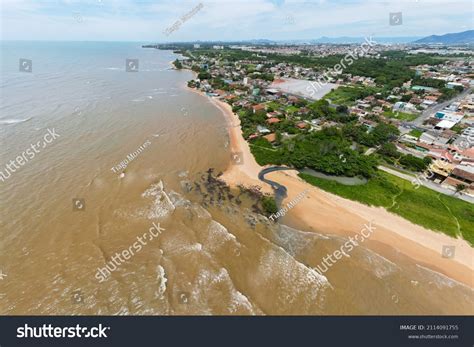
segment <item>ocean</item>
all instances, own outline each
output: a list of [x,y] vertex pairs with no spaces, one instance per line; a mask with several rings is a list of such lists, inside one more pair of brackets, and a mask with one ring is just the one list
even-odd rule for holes
[[178,57],[174,52],[141,48],[142,43],[118,42],[5,42],[1,44],[0,165],[0,272],[5,275],[0,280],[0,314],[149,314],[153,315],[196,314],[472,314],[473,291],[467,287],[402,257],[395,263],[364,247],[359,247],[323,275],[316,270],[321,258],[347,241],[328,230],[318,233],[271,222],[253,209],[253,198],[238,190],[230,190],[214,178],[230,164],[229,141],[224,116],[206,98],[186,89],[186,82],[194,77],[190,71],[175,71],[169,63]]

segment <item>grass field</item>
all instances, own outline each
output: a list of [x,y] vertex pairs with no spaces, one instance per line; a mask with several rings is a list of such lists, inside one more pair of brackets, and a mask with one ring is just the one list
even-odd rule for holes
[[444,195],[424,187],[415,188],[410,182],[381,171],[378,177],[370,179],[367,184],[358,186],[350,186],[300,173],[301,178],[322,189],[340,196],[372,206],[380,206],[393,213],[397,214],[414,223],[429,229],[441,232],[453,237],[462,237],[474,246],[474,205],[456,198]]
[[262,166],[270,164],[274,164],[278,165],[281,164],[281,151],[273,148],[271,144],[267,141],[260,138],[249,142],[250,149],[254,157],[258,164]]
[[422,131],[416,129],[412,129],[409,133],[409,135],[419,138],[423,133]]
[[332,103],[340,105],[352,105],[356,100],[361,99],[376,92],[376,89],[372,87],[365,87],[343,86],[339,87],[339,88],[332,90],[324,96],[324,99],[330,99]]
[[401,120],[406,121],[411,121],[417,118],[419,116],[413,114],[401,112],[386,111],[382,113],[384,114],[383,115],[387,117]]

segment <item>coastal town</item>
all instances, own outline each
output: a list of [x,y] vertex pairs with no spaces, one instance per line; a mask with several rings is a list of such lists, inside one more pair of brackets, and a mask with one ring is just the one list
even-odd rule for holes
[[[378,206],[426,228],[439,231],[456,238],[462,238],[473,244],[474,239],[468,229],[472,220],[474,197],[474,135],[473,52],[469,46],[453,45],[380,44],[370,37],[356,44],[277,45],[257,44],[253,45],[185,43],[147,46],[151,48],[171,50],[181,55],[173,63],[175,69],[190,69],[196,74],[187,86],[228,107],[235,118],[234,132],[247,141],[254,171],[287,168],[297,170],[299,179],[330,193],[371,206]],[[268,215],[277,213],[281,187],[274,190],[275,204],[269,204]]]
[[473,342],[474,288],[474,35],[472,1],[287,1],[283,0],[221,1],[84,1],[10,0],[2,1],[0,159],[0,345],[145,345],[149,344],[192,345],[203,335],[209,345],[242,345],[261,340],[273,347],[311,342],[324,346],[466,346]]
[[[473,72],[472,51],[448,50],[425,49],[421,52],[417,47],[403,46],[372,45],[370,49],[357,56],[350,52],[357,51],[358,45],[322,45],[309,47],[213,45],[206,47],[195,45],[173,47],[185,57],[175,62],[176,67],[191,69],[197,73],[196,78],[188,82],[188,86],[229,103],[240,118],[243,135],[249,142],[259,164],[286,164],[298,167],[309,167],[329,175],[360,176],[371,177],[378,168],[412,181],[413,185],[425,185],[442,193],[460,197],[472,202],[474,195],[474,96],[472,92]],[[312,148],[331,160],[324,163],[313,160],[304,160],[297,154],[302,143],[318,133],[338,137],[345,144],[325,145],[322,139]],[[332,62],[345,54],[350,54],[356,64],[330,68]],[[374,72],[371,68],[373,63],[380,67]],[[394,75],[393,68],[401,67]],[[327,70],[337,70],[329,75]]]

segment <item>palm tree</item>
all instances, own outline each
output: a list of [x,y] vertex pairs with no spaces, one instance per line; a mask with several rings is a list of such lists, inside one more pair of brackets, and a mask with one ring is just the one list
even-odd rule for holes
[[457,184],[456,187],[455,195],[457,193],[460,193],[466,189],[466,186],[463,184]]

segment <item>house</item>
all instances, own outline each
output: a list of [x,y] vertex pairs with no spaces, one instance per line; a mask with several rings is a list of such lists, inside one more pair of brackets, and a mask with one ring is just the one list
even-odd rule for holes
[[257,134],[252,134],[247,138],[250,140],[251,140],[258,137],[260,136]]
[[[444,112],[442,118],[442,120],[446,120],[456,123],[460,122],[464,116],[462,113],[454,113]],[[436,114],[440,113],[442,112],[439,112]]]
[[255,113],[259,111],[264,110],[266,109],[266,105],[264,104],[258,104],[253,106],[252,107],[253,113]]
[[474,167],[472,166],[457,165],[452,171],[449,177],[444,180],[442,184],[444,187],[455,190],[458,185],[462,185],[466,187],[465,192],[469,195],[474,195]]
[[308,125],[308,124],[302,121],[299,122],[295,124],[297,128],[298,127],[300,129],[305,129]]
[[448,145],[447,144],[450,139],[450,137],[444,137],[442,133],[438,132],[430,131],[426,131],[428,132],[425,132],[420,136],[419,141],[422,142],[433,145],[442,146]]
[[274,111],[267,113],[267,117],[269,117],[269,118],[282,116],[282,112],[278,111]]
[[417,105],[421,104],[423,101],[423,100],[417,97],[413,97],[410,99],[410,103]]
[[268,120],[267,118],[267,123],[270,124],[275,124],[280,122],[280,119],[276,118],[269,118]]
[[448,178],[455,166],[454,164],[448,163],[447,162],[440,159],[436,159],[430,164],[429,171],[433,174],[431,178],[429,179],[436,183],[440,184],[447,178]]
[[271,95],[279,94],[281,92],[277,89],[269,88],[271,89],[267,89],[266,92]]
[[415,106],[411,103],[400,102],[396,102],[393,106],[393,111],[399,111],[407,113],[414,113],[418,112]]
[[276,140],[276,135],[275,133],[271,133],[262,137],[264,138],[271,143],[275,142]]
[[291,104],[296,104],[294,103],[298,102],[298,98],[294,96],[289,96],[288,99],[288,103]]
[[261,134],[268,133],[272,132],[269,129],[260,125],[258,125],[257,127],[257,131]]
[[230,94],[224,97],[225,100],[231,100],[237,97],[235,96],[237,95]]
[[357,107],[360,109],[367,109],[371,107],[372,106],[368,103],[364,103],[366,102],[359,101],[357,104]]
[[426,96],[425,95],[424,99],[430,101],[437,102],[438,98],[438,96],[430,95]]
[[444,120],[443,118],[443,120],[436,124],[435,129],[451,129],[457,122],[450,121],[448,120]]
[[452,89],[456,87],[459,87],[464,88],[464,87],[462,83],[452,82],[448,82],[446,86],[448,88]]
[[409,143],[416,144],[418,140],[419,139],[411,135],[407,134],[403,134],[398,141],[403,142]]

